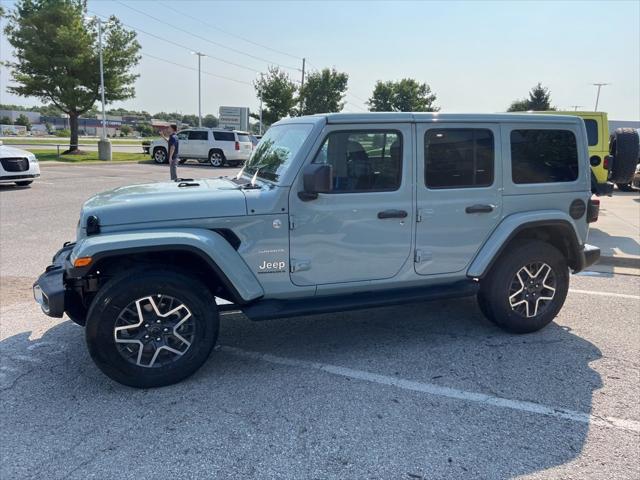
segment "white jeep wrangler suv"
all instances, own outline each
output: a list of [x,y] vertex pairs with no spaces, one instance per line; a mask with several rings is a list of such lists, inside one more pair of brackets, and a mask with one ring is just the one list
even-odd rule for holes
[[[253,148],[249,135],[245,133],[221,129],[199,128],[191,128],[178,132],[179,148],[178,152],[181,164],[190,158],[202,163],[209,161],[213,167],[221,167],[225,165],[237,166],[249,159]],[[164,163],[168,162],[167,147],[167,141],[163,139],[157,139],[150,144],[149,151],[152,159],[157,163]]]

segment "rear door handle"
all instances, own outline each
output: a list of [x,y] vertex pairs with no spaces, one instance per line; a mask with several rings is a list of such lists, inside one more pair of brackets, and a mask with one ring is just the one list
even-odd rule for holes
[[493,211],[495,207],[494,205],[486,204],[477,204],[470,206],[466,207],[465,212],[469,214],[474,213],[489,213]]
[[401,210],[389,209],[391,210],[387,210],[379,212],[378,212],[377,216],[379,219],[398,218],[405,218],[409,215],[408,214],[405,210]]

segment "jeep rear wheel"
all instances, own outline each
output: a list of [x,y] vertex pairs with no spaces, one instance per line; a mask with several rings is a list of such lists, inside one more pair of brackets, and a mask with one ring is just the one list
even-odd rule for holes
[[566,298],[569,284],[569,272],[566,259],[553,245],[532,239],[510,249],[498,259],[498,262],[481,282],[478,300],[486,317],[505,330],[516,333],[529,333],[539,330],[551,322],[560,310]]
[[155,162],[159,164],[163,164],[166,163],[167,159],[167,154],[166,149],[162,148],[163,147],[159,147],[153,150],[153,158]]
[[225,158],[222,152],[218,151],[211,151],[209,154],[209,161],[212,166],[218,168],[223,166],[225,161]]
[[631,128],[618,128],[611,137],[610,142],[610,154],[613,155],[613,163],[609,177],[610,181],[617,184],[625,184],[630,182],[634,174],[639,155],[639,137],[637,131]]
[[160,387],[178,382],[194,373],[206,360],[215,344],[218,335],[219,319],[214,297],[206,286],[189,275],[162,269],[148,268],[125,272],[106,283],[96,296],[87,314],[86,339],[90,354],[98,367],[109,377],[122,384],[141,388]]

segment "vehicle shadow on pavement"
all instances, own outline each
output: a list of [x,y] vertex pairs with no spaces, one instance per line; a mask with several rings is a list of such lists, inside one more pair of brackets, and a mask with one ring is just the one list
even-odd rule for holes
[[600,376],[589,365],[602,357],[599,349],[562,326],[562,317],[539,333],[522,336],[506,334],[483,319],[473,298],[256,323],[239,314],[223,315],[219,342],[222,346],[310,363],[280,365],[218,349],[195,376],[177,385],[153,390],[138,390],[118,385],[101,374],[91,361],[85,347],[83,329],[67,321],[48,330],[41,338],[30,340],[27,332],[0,341],[2,357],[2,402],[4,411],[1,477],[8,478],[36,475],[43,477],[85,478],[90,474],[104,477],[124,471],[133,478],[161,471],[167,476],[294,478],[506,478],[543,471],[570,462],[581,453],[590,424],[417,392],[369,381],[334,375],[304,365],[328,364],[385,376],[577,411],[590,414],[594,391],[602,387]]
[[12,191],[16,191],[27,190],[31,188],[31,185],[27,186],[21,186],[9,184],[3,184],[5,185],[0,185],[0,193]]
[[631,237],[617,236],[612,235],[596,227],[590,227],[589,240],[593,242],[594,244],[602,246],[602,255],[605,256],[611,257],[615,255],[614,249],[618,250],[622,253],[628,255],[640,256],[640,243]]

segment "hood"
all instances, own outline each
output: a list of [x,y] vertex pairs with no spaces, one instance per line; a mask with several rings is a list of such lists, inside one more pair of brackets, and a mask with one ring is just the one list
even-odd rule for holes
[[0,145],[0,158],[20,157],[24,157],[31,158],[35,156],[32,152],[25,150],[12,147],[5,145]]
[[199,179],[186,182],[165,182],[125,186],[98,194],[86,201],[81,211],[81,225],[85,227],[87,216],[96,215],[101,226],[217,217],[238,216],[246,215],[246,202],[244,192],[228,179]]

